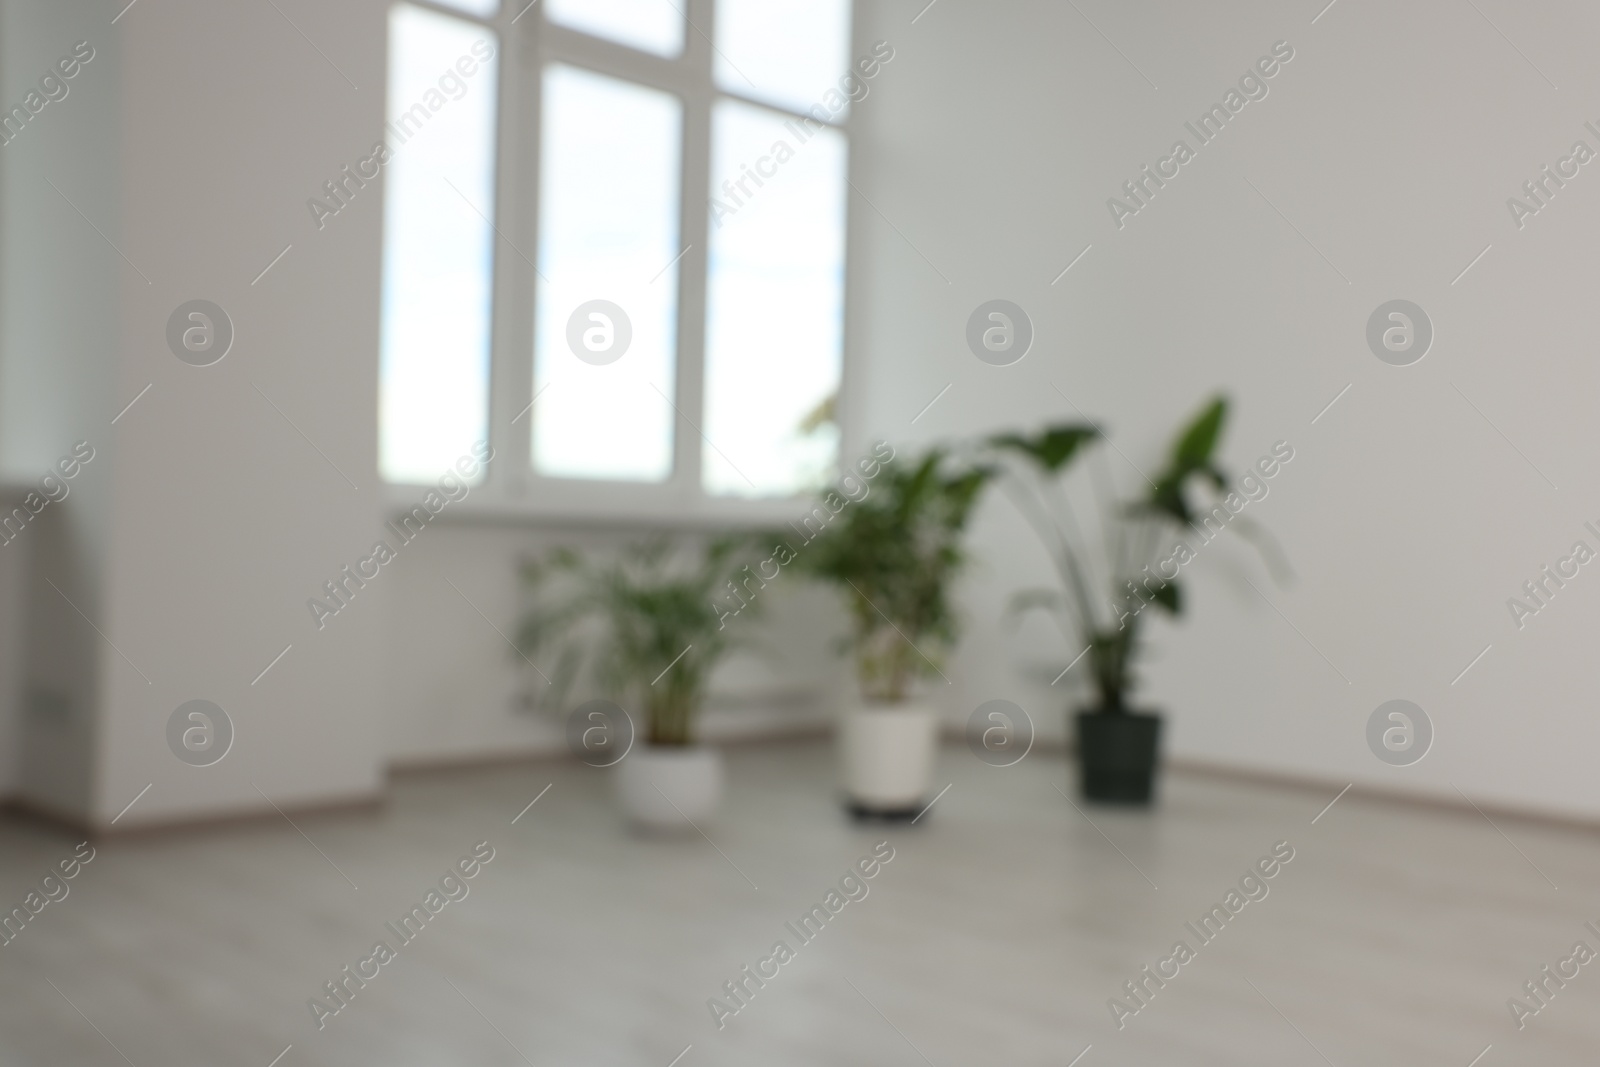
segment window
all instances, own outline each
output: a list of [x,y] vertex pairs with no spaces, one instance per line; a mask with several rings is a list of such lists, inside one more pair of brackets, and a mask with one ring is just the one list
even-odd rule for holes
[[475,499],[504,512],[632,516],[764,514],[832,478],[840,443],[834,413],[842,372],[849,101],[850,0],[540,0],[401,0],[391,9],[380,370],[380,466],[385,481],[403,487],[432,483],[480,439],[495,447]]
[[662,56],[676,56],[682,51],[684,40],[684,16],[679,5],[684,0],[546,0],[545,14],[553,22]]
[[386,481],[431,482],[487,434],[493,246],[495,103],[495,49],[483,27],[404,3],[393,8],[389,22],[388,118],[380,369],[380,469]]
[[803,114],[835,89],[842,73],[849,71],[850,5],[846,0],[724,0],[719,4],[716,31],[715,76],[718,87]]
[[[669,93],[561,64],[549,64],[543,71],[541,122],[541,186],[537,261],[540,267],[534,359],[536,396],[550,391],[550,402],[537,407],[532,427],[534,468],[552,476],[660,481],[670,475],[673,458],[673,371],[676,350],[682,105]],[[620,314],[594,308],[600,297],[619,307]],[[569,325],[579,331],[578,353],[568,341]]]
[[[769,150],[775,144],[800,138],[788,128],[794,122],[777,113],[728,98],[715,103],[712,115],[713,175],[729,175],[730,193],[719,189],[709,240],[705,374],[705,431],[717,447],[703,453],[703,482],[710,492],[743,495],[777,495],[828,477],[838,447],[831,422],[807,434],[805,419],[837,388],[843,314],[845,139],[835,128],[818,128],[782,162]],[[734,187],[748,166],[756,176]],[[774,172],[762,186],[753,184],[766,170]]]
[[482,17],[492,16],[498,12],[500,5],[500,0],[438,0],[442,5]]

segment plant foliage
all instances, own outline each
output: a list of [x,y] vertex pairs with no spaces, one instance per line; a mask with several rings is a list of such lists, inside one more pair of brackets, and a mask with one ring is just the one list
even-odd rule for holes
[[541,706],[563,707],[573,684],[586,675],[610,698],[645,708],[651,745],[689,745],[711,671],[731,645],[712,595],[731,578],[747,538],[734,536],[711,541],[692,564],[685,564],[671,541],[658,540],[628,548],[609,561],[595,561],[572,549],[558,549],[523,566],[523,579],[534,603],[519,623],[515,643],[519,652],[536,664],[545,653],[553,654]]
[[1176,616],[1185,605],[1179,582],[1150,572],[1165,534],[1192,529],[1195,519],[1189,496],[1198,483],[1222,491],[1228,478],[1214,460],[1227,417],[1227,399],[1216,396],[1180,428],[1157,475],[1146,481],[1145,491],[1129,499],[1114,499],[1107,475],[1094,479],[1102,552],[1092,553],[1063,482],[1077,459],[1103,438],[1094,424],[1058,424],[1030,436],[1012,433],[989,437],[987,445],[1004,459],[1002,483],[1043,543],[1055,567],[1058,587],[1020,592],[1012,601],[1012,612],[1040,609],[1053,614],[1075,649],[1087,658],[1100,710],[1120,712],[1135,684],[1134,664],[1141,647],[1142,608],[1150,604]]
[[904,701],[915,678],[935,674],[958,635],[958,621],[950,598],[952,582],[967,561],[961,543],[966,524],[991,471],[985,467],[956,466],[943,449],[933,449],[912,465],[891,459],[871,483],[866,496],[849,501],[820,533],[797,550],[796,568],[837,585],[846,596],[852,621],[852,645],[862,694],[875,701]]

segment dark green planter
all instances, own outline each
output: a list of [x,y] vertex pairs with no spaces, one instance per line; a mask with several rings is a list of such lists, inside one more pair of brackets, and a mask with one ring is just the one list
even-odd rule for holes
[[1155,792],[1162,718],[1157,714],[1126,711],[1081,710],[1076,715],[1076,732],[1080,787],[1084,799],[1096,802],[1149,806]]

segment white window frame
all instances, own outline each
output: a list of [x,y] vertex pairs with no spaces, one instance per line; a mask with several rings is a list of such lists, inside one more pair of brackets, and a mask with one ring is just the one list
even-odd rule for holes
[[[717,99],[731,99],[789,119],[817,118],[717,85],[714,78],[716,0],[678,0],[688,17],[682,53],[669,59],[547,21],[541,4],[504,0],[497,15],[482,18],[433,0],[395,0],[489,28],[497,35],[499,81],[490,373],[488,423],[494,458],[481,485],[447,512],[452,517],[632,522],[679,526],[756,525],[803,515],[809,499],[804,495],[752,499],[711,495],[703,487],[704,374],[712,108]],[[533,469],[529,403],[533,396],[540,168],[542,71],[555,62],[672,93],[682,105],[679,242],[692,245],[679,262],[672,471],[660,482],[579,479],[543,476]],[[850,302],[848,285],[854,248],[848,190],[845,195],[845,291],[836,415],[840,428],[838,465],[854,442],[845,430],[849,371]],[[427,485],[385,482],[386,503],[401,510],[413,506]],[[850,151],[852,106],[839,121],[825,123],[846,138],[847,182],[854,183],[855,154]],[[853,3],[851,52],[861,37],[862,1]]]

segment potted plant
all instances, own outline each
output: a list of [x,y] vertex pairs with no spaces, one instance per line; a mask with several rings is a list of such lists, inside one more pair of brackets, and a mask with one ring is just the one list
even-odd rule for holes
[[687,829],[714,813],[722,793],[723,767],[719,750],[696,743],[694,727],[712,670],[731,645],[711,596],[730,577],[744,538],[725,538],[711,541],[691,563],[665,539],[628,548],[608,562],[596,562],[568,548],[523,565],[523,577],[534,603],[519,624],[516,646],[529,659],[553,651],[548,684],[537,705],[562,709],[573,684],[586,676],[591,685],[619,703],[644,710],[644,733],[616,764],[615,781],[621,805],[633,824],[646,829]]
[[[1103,551],[1092,554],[1063,481],[1074,461],[1102,437],[1093,424],[1058,424],[1032,435],[1004,434],[989,438],[988,445],[1006,459],[1000,481],[1043,543],[1055,567],[1058,587],[1020,592],[1012,602],[1013,612],[1042,607],[1056,618],[1068,640],[1073,663],[1086,656],[1094,704],[1074,716],[1082,795],[1091,800],[1143,804],[1152,800],[1163,719],[1159,713],[1130,705],[1147,606],[1178,615],[1183,604],[1176,575],[1194,554],[1183,540],[1184,550],[1164,556],[1165,536],[1199,534],[1188,498],[1195,483],[1208,484],[1219,493],[1229,488],[1228,478],[1213,460],[1226,418],[1227,400],[1213,398],[1179,431],[1157,476],[1146,481],[1145,491],[1125,500],[1114,498],[1107,469],[1092,479]],[[1257,526],[1230,506],[1237,494],[1229,493],[1218,531],[1226,524],[1246,535],[1272,564]]]
[[989,471],[985,468],[954,465],[944,451],[936,448],[911,465],[889,460],[849,499],[831,493],[812,515],[831,517],[814,533],[796,549],[796,568],[837,585],[845,597],[853,630],[845,646],[853,652],[862,703],[843,714],[840,737],[844,787],[849,808],[856,817],[915,817],[926,798],[936,757],[939,721],[935,708],[914,690],[919,679],[942,677],[941,664],[958,636],[957,618],[950,597],[951,584],[966,561],[960,538]]

